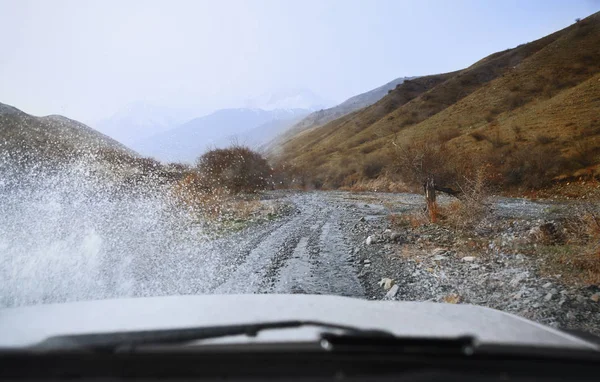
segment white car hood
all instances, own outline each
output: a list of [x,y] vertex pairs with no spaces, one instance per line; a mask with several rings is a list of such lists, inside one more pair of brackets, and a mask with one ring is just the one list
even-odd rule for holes
[[[303,320],[320,321],[369,329],[379,329],[388,331],[400,336],[452,337],[464,335],[475,335],[481,343],[571,347],[598,350],[595,345],[565,333],[504,312],[477,306],[418,302],[370,301],[343,297],[315,295],[203,295],[120,299],[41,305],[28,307],[0,309],[0,347],[17,347],[30,345],[41,341],[50,336],[140,330],[150,330],[252,323],[286,320]],[[296,336],[306,335],[306,331],[295,331]]]

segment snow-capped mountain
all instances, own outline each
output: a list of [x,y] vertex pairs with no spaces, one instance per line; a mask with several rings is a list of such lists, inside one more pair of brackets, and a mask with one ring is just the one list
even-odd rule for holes
[[275,92],[262,94],[246,101],[246,108],[257,108],[265,110],[288,109],[296,109],[319,110],[331,106],[332,102],[324,99],[308,89],[286,89]]
[[98,122],[93,126],[98,130],[124,144],[133,146],[137,142],[141,141],[152,136],[169,130],[184,122],[192,117],[189,112],[150,104],[145,102],[134,102],[121,109],[111,117]]

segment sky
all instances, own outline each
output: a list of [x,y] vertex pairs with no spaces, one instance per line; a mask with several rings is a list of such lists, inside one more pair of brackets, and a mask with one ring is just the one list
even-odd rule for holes
[[260,94],[294,88],[309,89],[323,98],[337,102],[379,86],[398,77],[432,74],[462,69],[489,54],[540,38],[600,10],[600,0],[527,0],[479,1],[325,0],[234,1],[132,0],[0,0],[0,102],[9,104],[35,115],[60,114],[86,122],[95,121],[108,117],[131,102],[143,101],[167,107],[193,109],[200,113],[228,107],[240,107],[248,99]]

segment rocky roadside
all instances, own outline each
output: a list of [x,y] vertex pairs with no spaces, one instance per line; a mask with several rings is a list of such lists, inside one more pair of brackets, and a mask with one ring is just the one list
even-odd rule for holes
[[414,301],[425,301],[482,305],[515,314],[556,328],[585,331],[600,335],[600,288],[596,286],[578,286],[565,282],[560,275],[542,276],[539,267],[539,259],[512,250],[514,244],[533,234],[546,223],[542,220],[498,220],[486,226],[485,232],[473,232],[473,237],[463,237],[440,225],[426,225],[416,228],[406,227],[402,228],[394,227],[384,216],[374,219],[359,215],[366,211],[353,205],[346,205],[356,218],[345,225],[355,244],[348,258],[358,269],[360,279],[369,299],[380,299]]

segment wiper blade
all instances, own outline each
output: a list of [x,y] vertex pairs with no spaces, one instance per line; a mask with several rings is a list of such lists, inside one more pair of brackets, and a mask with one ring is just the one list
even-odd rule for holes
[[43,341],[31,347],[30,350],[41,351],[85,350],[99,352],[115,352],[121,350],[132,350],[137,347],[147,345],[156,345],[181,344],[194,341],[238,335],[256,336],[260,332],[265,330],[295,328],[307,326],[314,326],[327,329],[340,330],[350,334],[355,338],[395,338],[393,334],[388,331],[363,329],[349,326],[316,321],[289,320],[291,321],[282,321],[234,325],[216,326],[180,329],[137,331],[71,335],[50,337]]

